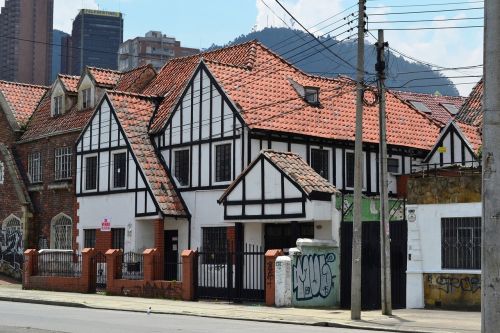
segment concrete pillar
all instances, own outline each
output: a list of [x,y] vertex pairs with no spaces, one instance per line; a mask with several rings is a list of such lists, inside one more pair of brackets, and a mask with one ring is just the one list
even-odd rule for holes
[[24,253],[24,258],[23,283],[23,289],[29,289],[31,288],[30,277],[34,275],[36,275],[37,270],[38,252],[34,249],[27,249]]
[[277,257],[283,255],[282,250],[278,249],[274,249],[266,251],[265,256],[265,276],[266,282],[265,280],[266,285],[265,292],[266,293],[265,297],[267,306],[275,306],[275,263]]
[[275,266],[275,303],[277,307],[288,307],[292,305],[292,290],[291,283],[292,279],[291,272],[291,258],[287,256],[280,256],[276,259]]
[[92,292],[91,287],[93,284],[93,280],[96,279],[95,273],[97,268],[92,269],[92,264],[96,266],[96,262],[92,263],[92,258],[95,252],[94,248],[86,248],[82,250],[82,267],[81,278],[80,280],[82,284],[81,288],[83,292],[89,293],[87,292]]
[[195,285],[197,277],[195,275],[197,271],[197,267],[194,266],[197,265],[197,252],[192,250],[183,250],[181,255],[182,259],[182,299],[186,301],[191,301],[195,299]]
[[143,276],[144,281],[150,282],[154,280],[155,280],[155,256],[157,256],[157,249],[147,249],[143,251],[144,263],[144,278]]

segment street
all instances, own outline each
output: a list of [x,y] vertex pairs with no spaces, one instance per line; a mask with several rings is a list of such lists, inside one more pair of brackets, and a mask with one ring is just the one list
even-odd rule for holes
[[242,332],[257,332],[290,333],[307,331],[308,333],[321,332],[341,333],[346,331],[350,333],[373,332],[379,331],[349,330],[342,328],[318,327],[283,324],[264,323],[258,322],[207,318],[186,316],[159,314],[151,314],[143,313],[103,310],[54,306],[13,302],[0,302],[0,311],[2,318],[0,326],[0,333],[19,333],[28,332],[32,333],[59,332],[103,332],[110,333],[117,332],[121,333],[130,332]]

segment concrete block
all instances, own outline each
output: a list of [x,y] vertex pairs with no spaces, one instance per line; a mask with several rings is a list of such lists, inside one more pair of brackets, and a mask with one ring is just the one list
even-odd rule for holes
[[291,259],[287,256],[280,256],[276,259],[275,266],[275,305],[278,307],[288,307],[292,305],[292,289],[291,285],[292,281],[291,272]]

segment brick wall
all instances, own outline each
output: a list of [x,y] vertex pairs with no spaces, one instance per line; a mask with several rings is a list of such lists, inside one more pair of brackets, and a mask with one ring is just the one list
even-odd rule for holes
[[[23,143],[17,144],[17,150],[20,164],[21,172],[26,175],[28,168],[28,155],[34,152],[40,152],[42,161],[42,182],[38,184],[28,184],[28,190],[34,206],[34,212],[31,225],[29,228],[28,243],[29,247],[34,248],[39,248],[40,239],[50,247],[50,224],[52,219],[61,212],[67,215],[73,220],[73,248],[77,248],[76,239],[78,232],[77,203],[74,189],[76,169],[76,157],[74,144],[79,134],[78,132],[74,132]],[[61,147],[66,147],[68,146],[72,147],[73,156],[72,161],[72,179],[61,181],[55,181],[55,149]]]

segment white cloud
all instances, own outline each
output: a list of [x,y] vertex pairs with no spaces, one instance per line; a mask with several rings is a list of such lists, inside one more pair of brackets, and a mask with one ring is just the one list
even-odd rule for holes
[[[284,0],[280,2],[307,28],[314,26],[320,22],[343,10],[341,4],[341,0]],[[285,23],[293,28],[300,29],[300,26],[292,20],[288,14],[273,0],[256,0],[257,12],[256,25],[256,29],[260,30],[267,27],[286,27]],[[343,17],[339,16],[331,19],[311,30],[321,32],[320,28]],[[267,3],[267,7],[263,2]]]

